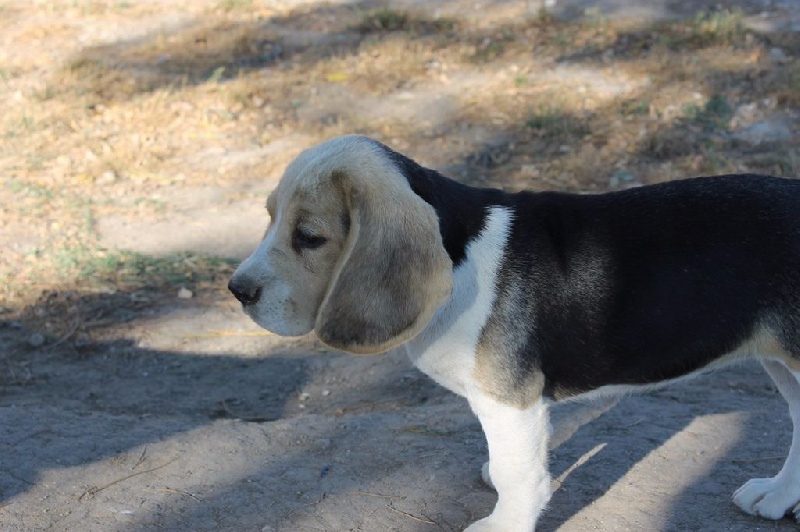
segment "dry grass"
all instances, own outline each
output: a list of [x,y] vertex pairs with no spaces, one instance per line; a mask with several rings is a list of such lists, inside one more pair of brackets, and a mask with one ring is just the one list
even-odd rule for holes
[[[494,186],[596,190],[698,174],[744,171],[800,176],[800,150],[790,142],[745,147],[731,136],[731,119],[741,106],[755,103],[760,115],[795,112],[800,101],[800,40],[797,34],[760,35],[745,28],[740,12],[720,12],[681,22],[634,28],[590,13],[583,22],[564,22],[523,13],[492,21],[351,6],[310,6],[281,12],[266,2],[243,0],[175,4],[100,0],[92,2],[3,3],[0,29],[12,46],[0,58],[0,83],[11,97],[0,100],[1,227],[9,228],[9,251],[0,262],[0,297],[11,310],[35,304],[42,291],[70,291],[146,279],[141,287],[177,283],[183,269],[162,261],[104,250],[93,223],[100,216],[164,217],[157,192],[195,185],[226,185],[277,174],[294,153],[285,153],[246,167],[195,165],[196,155],[210,148],[251,149],[300,133],[311,141],[350,131],[367,133],[436,165],[456,167],[454,178]],[[390,115],[376,117],[335,106],[320,116],[303,112],[333,94],[345,94],[354,102],[402,101],[403,95],[449,94],[454,110],[439,122]],[[212,279],[221,266],[200,258],[190,269]],[[789,60],[775,61],[771,49],[781,48]],[[140,31],[142,20],[152,31]]]

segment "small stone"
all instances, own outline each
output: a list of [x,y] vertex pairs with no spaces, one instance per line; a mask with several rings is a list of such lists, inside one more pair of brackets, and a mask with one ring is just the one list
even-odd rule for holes
[[322,391],[322,395],[327,397],[328,396],[330,395],[331,391],[327,389],[325,389]]
[[189,299],[193,297],[193,292],[185,287],[181,287],[178,292],[177,297],[181,299]]
[[35,332],[30,335],[28,339],[28,344],[32,347],[41,347],[45,342],[45,337],[41,333]]
[[783,64],[789,62],[789,58],[784,51],[780,48],[772,48],[769,53],[769,59],[774,63],[779,64]]
[[310,398],[310,394],[306,392],[304,392],[300,394],[299,399],[301,401],[305,401],[309,399]]
[[728,125],[731,129],[736,129],[753,123],[758,115],[758,104],[754,102],[748,104],[744,104],[737,107]]
[[95,184],[100,185],[105,185],[114,183],[117,179],[117,175],[115,171],[111,170],[108,170],[95,179]]

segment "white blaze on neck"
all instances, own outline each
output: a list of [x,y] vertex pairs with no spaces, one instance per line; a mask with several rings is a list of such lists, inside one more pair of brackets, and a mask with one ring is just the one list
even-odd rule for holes
[[426,328],[415,338],[405,345],[412,361],[419,369],[450,390],[460,395],[465,395],[473,376],[477,343],[484,326],[491,313],[496,295],[496,279],[504,254],[513,216],[512,210],[504,207],[495,206],[490,208],[486,218],[485,227],[478,237],[467,246],[465,260],[454,270],[453,289],[451,297],[439,310]]

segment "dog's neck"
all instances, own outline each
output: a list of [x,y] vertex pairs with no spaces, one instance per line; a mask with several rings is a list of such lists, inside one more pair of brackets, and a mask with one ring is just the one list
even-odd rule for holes
[[491,206],[507,206],[510,202],[510,195],[500,190],[476,188],[459,183],[433,170],[424,167],[403,155],[393,151],[385,146],[381,145],[406,178],[414,193],[434,208],[438,217],[443,244],[455,267],[459,266],[466,257],[468,245],[478,237],[485,227]]

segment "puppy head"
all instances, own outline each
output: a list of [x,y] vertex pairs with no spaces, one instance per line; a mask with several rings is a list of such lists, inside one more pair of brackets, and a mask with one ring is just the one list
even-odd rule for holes
[[297,336],[314,330],[321,340],[332,347],[356,353],[379,353],[403,343],[423,329],[438,308],[450,296],[452,264],[442,244],[437,218],[434,209],[412,191],[407,181],[379,144],[365,137],[347,136],[333,139],[304,152],[288,166],[283,177],[267,201],[271,222],[259,247],[236,269],[229,286],[253,320],[266,329],[281,335]]

